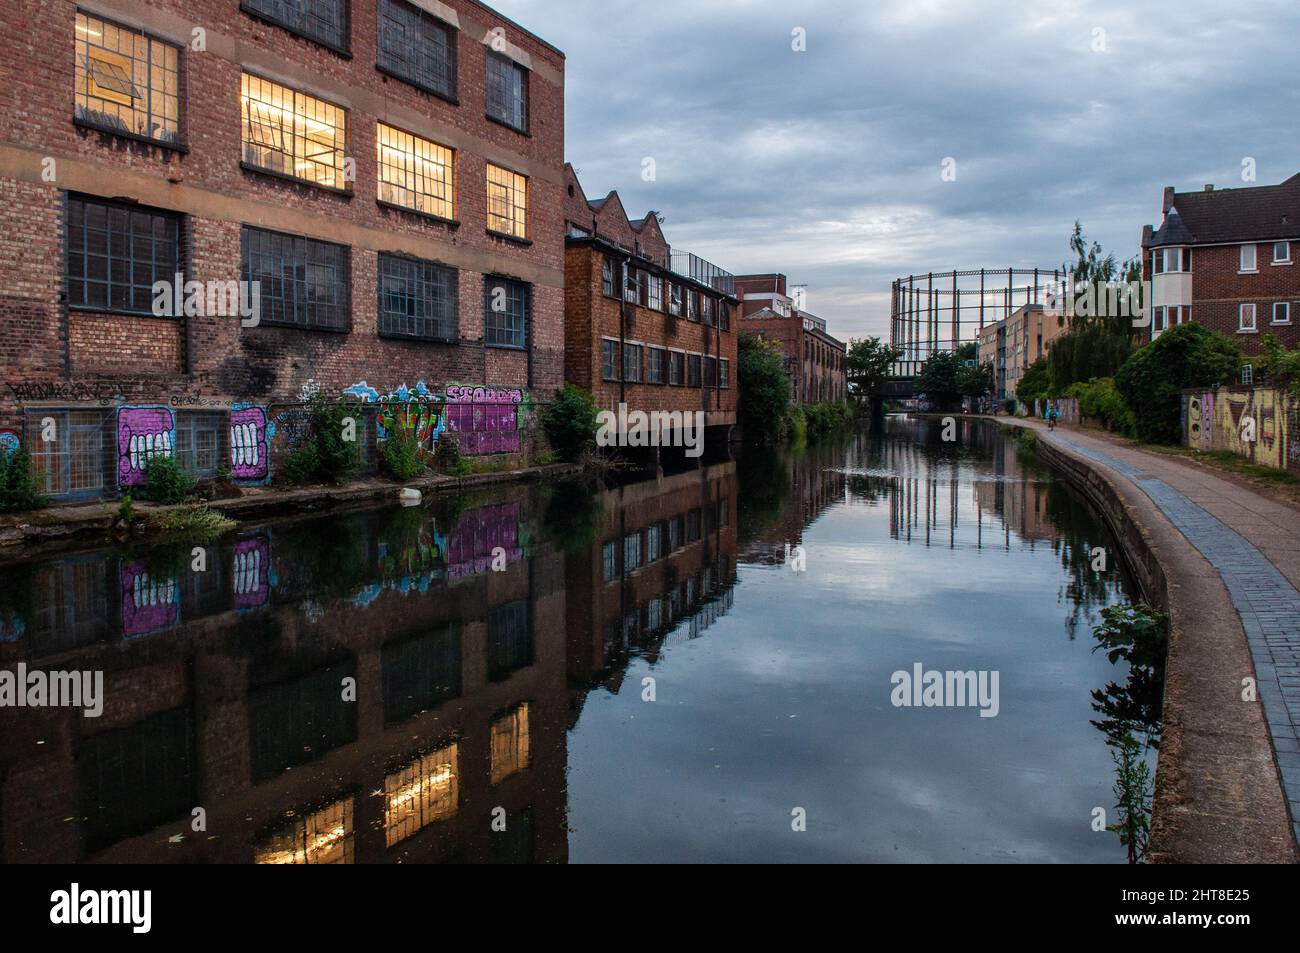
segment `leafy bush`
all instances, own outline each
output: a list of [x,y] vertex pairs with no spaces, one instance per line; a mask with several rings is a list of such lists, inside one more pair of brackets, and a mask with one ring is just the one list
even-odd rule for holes
[[917,387],[929,401],[932,410],[948,410],[958,402],[962,394],[962,381],[958,378],[961,367],[955,354],[948,352],[938,352],[931,355],[923,365],[917,380]]
[[306,409],[310,424],[308,437],[302,445],[281,454],[276,463],[276,470],[285,482],[296,484],[319,482],[342,484],[358,469],[360,459],[359,444],[355,438],[362,432],[362,406],[356,403],[331,400],[318,392],[308,400]]
[[49,499],[39,491],[35,476],[32,471],[30,457],[25,449],[19,448],[9,453],[0,448],[0,512],[9,512],[35,509],[45,506]]
[[813,440],[848,429],[853,421],[853,410],[847,403],[822,402],[802,407],[803,413],[807,423],[807,433]]
[[1080,415],[1100,421],[1109,430],[1131,435],[1134,431],[1135,422],[1133,412],[1111,378],[1095,378],[1087,382],[1073,385],[1066,391],[1066,396],[1078,399]]
[[1016,386],[1016,395],[1019,399],[1029,402],[1036,400],[1047,399],[1054,396],[1048,361],[1045,357],[1040,357],[1027,367]]
[[210,542],[236,527],[237,523],[219,511],[201,505],[163,513],[154,522],[164,534],[182,537],[188,541],[198,543]]
[[1288,389],[1292,396],[1300,399],[1300,349],[1287,351],[1272,334],[1267,334],[1261,340],[1262,349],[1257,365],[1259,379],[1271,385]]
[[409,430],[402,428],[388,434],[387,438],[378,444],[381,469],[390,476],[399,481],[408,481],[423,474],[426,470],[422,449],[415,434]]
[[745,439],[755,443],[769,443],[776,437],[790,406],[790,382],[783,365],[783,357],[779,345],[743,331],[739,337],[738,350],[739,420]]
[[542,414],[542,425],[553,449],[560,458],[567,462],[575,462],[580,459],[583,453],[595,445],[597,429],[597,406],[591,394],[571,384],[566,384]]
[[1193,322],[1167,329],[1156,340],[1134,353],[1116,373],[1115,383],[1134,415],[1134,431],[1141,440],[1156,443],[1178,443],[1181,436],[1181,393],[1186,388],[1210,386],[1235,380],[1241,360],[1240,346],[1233,340]]
[[197,483],[182,467],[176,457],[166,456],[158,456],[149,460],[145,468],[145,481],[140,491],[140,497],[158,504],[175,504],[183,502],[195,492]]

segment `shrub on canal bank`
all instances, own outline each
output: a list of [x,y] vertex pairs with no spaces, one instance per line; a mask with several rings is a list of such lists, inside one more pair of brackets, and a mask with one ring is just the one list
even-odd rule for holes
[[145,470],[145,482],[139,493],[141,498],[157,504],[171,505],[183,502],[196,492],[197,482],[187,473],[175,457],[164,456],[151,459],[147,464]]
[[158,529],[168,536],[181,537],[193,543],[207,543],[234,529],[238,524],[221,512],[210,508],[205,504],[160,514],[154,521]]
[[383,472],[400,482],[409,481],[425,473],[426,469],[423,450],[415,434],[409,430],[402,428],[389,433],[386,439],[378,444],[380,463]]
[[553,449],[560,459],[566,462],[577,462],[589,450],[595,446],[598,426],[596,402],[590,393],[572,384],[566,384],[542,415],[542,426]]
[[1132,436],[1135,425],[1134,414],[1111,378],[1095,378],[1085,383],[1076,383],[1067,390],[1065,396],[1079,399],[1079,415],[1100,421],[1109,430]]
[[791,409],[791,417],[803,418],[807,438],[815,441],[824,437],[849,430],[854,421],[853,408],[846,403],[821,402]]
[[357,470],[360,460],[359,450],[361,407],[349,402],[333,401],[318,393],[307,401],[306,410],[310,422],[309,435],[301,445],[282,454],[275,470],[286,482],[294,485],[315,482],[342,484]]
[[19,448],[7,454],[0,448],[0,512],[10,512],[36,509],[45,506],[48,502],[48,498],[39,492],[35,476],[32,471],[30,457],[25,449]]
[[1184,389],[1232,382],[1236,379],[1241,360],[1241,350],[1236,341],[1196,323],[1187,323],[1165,330],[1156,340],[1137,351],[1127,360],[1115,375],[1115,384],[1134,413],[1134,433],[1142,441],[1171,444],[1181,442],[1181,396]]
[[739,420],[744,438],[748,442],[763,444],[772,443],[780,437],[790,406],[790,381],[784,369],[782,353],[778,344],[743,331],[739,336],[738,351]]

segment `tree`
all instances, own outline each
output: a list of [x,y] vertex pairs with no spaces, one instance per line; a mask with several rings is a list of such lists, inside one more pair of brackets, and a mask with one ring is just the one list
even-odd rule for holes
[[934,409],[946,409],[956,403],[962,392],[958,377],[960,366],[955,355],[950,352],[935,352],[923,365],[917,381],[919,391],[925,395]]
[[901,358],[902,350],[884,343],[879,337],[870,337],[862,339],[854,339],[849,342],[845,363],[849,391],[856,401],[861,402],[877,392],[888,375],[890,367]]
[[994,387],[994,370],[992,362],[986,362],[972,366],[962,364],[957,373],[957,384],[960,394],[967,397],[977,398],[985,396],[991,393]]
[[591,394],[572,384],[566,384],[542,414],[542,424],[552,448],[560,459],[569,462],[577,462],[586,451],[594,447],[598,425],[598,412],[595,400]]
[[743,331],[739,336],[738,350],[739,419],[745,439],[757,443],[768,443],[776,436],[781,421],[789,410],[790,394],[790,382],[783,365],[783,356],[779,344]]
[[1031,364],[1026,369],[1016,386],[1016,397],[1024,401],[1032,401],[1036,399],[1045,399],[1053,396],[1053,388],[1050,375],[1049,361],[1044,357],[1040,357]]
[[1194,323],[1187,323],[1165,330],[1156,340],[1134,353],[1115,374],[1115,384],[1134,414],[1136,435],[1142,440],[1157,443],[1178,443],[1181,437],[1181,394],[1185,388],[1206,387],[1235,380],[1241,363],[1240,347],[1235,340]]

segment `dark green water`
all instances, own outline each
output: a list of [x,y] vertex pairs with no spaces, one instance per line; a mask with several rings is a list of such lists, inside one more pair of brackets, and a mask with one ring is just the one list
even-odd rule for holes
[[[563,486],[507,489],[416,507],[272,522],[202,547],[205,567],[196,572],[193,541],[83,552],[0,569],[0,668],[103,672],[103,714],[87,719],[78,708],[0,708],[0,848],[4,861],[314,862],[865,861],[1125,862],[1117,835],[1092,829],[1095,807],[1114,822],[1115,770],[1091,695],[1127,674],[1094,650],[1091,628],[1103,606],[1133,597],[1109,533],[1074,493],[988,424],[960,421],[956,441],[943,442],[939,423],[890,418],[885,435],[713,464],[599,493]],[[922,669],[998,674],[996,717],[972,707],[895,707],[891,675]],[[1106,569],[1093,571],[1097,547],[1106,550]]]

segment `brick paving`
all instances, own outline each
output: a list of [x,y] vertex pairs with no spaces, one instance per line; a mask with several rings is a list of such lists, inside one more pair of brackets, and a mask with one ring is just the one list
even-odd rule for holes
[[1260,700],[1263,707],[1296,837],[1300,842],[1300,593],[1293,582],[1300,571],[1296,545],[1300,514],[1264,498],[1245,487],[1200,470],[1175,458],[1167,458],[1078,433],[1046,432],[1038,428],[1040,438],[1063,446],[1076,454],[1103,465],[1131,480],[1219,573],[1246,634],[1255,669]]

